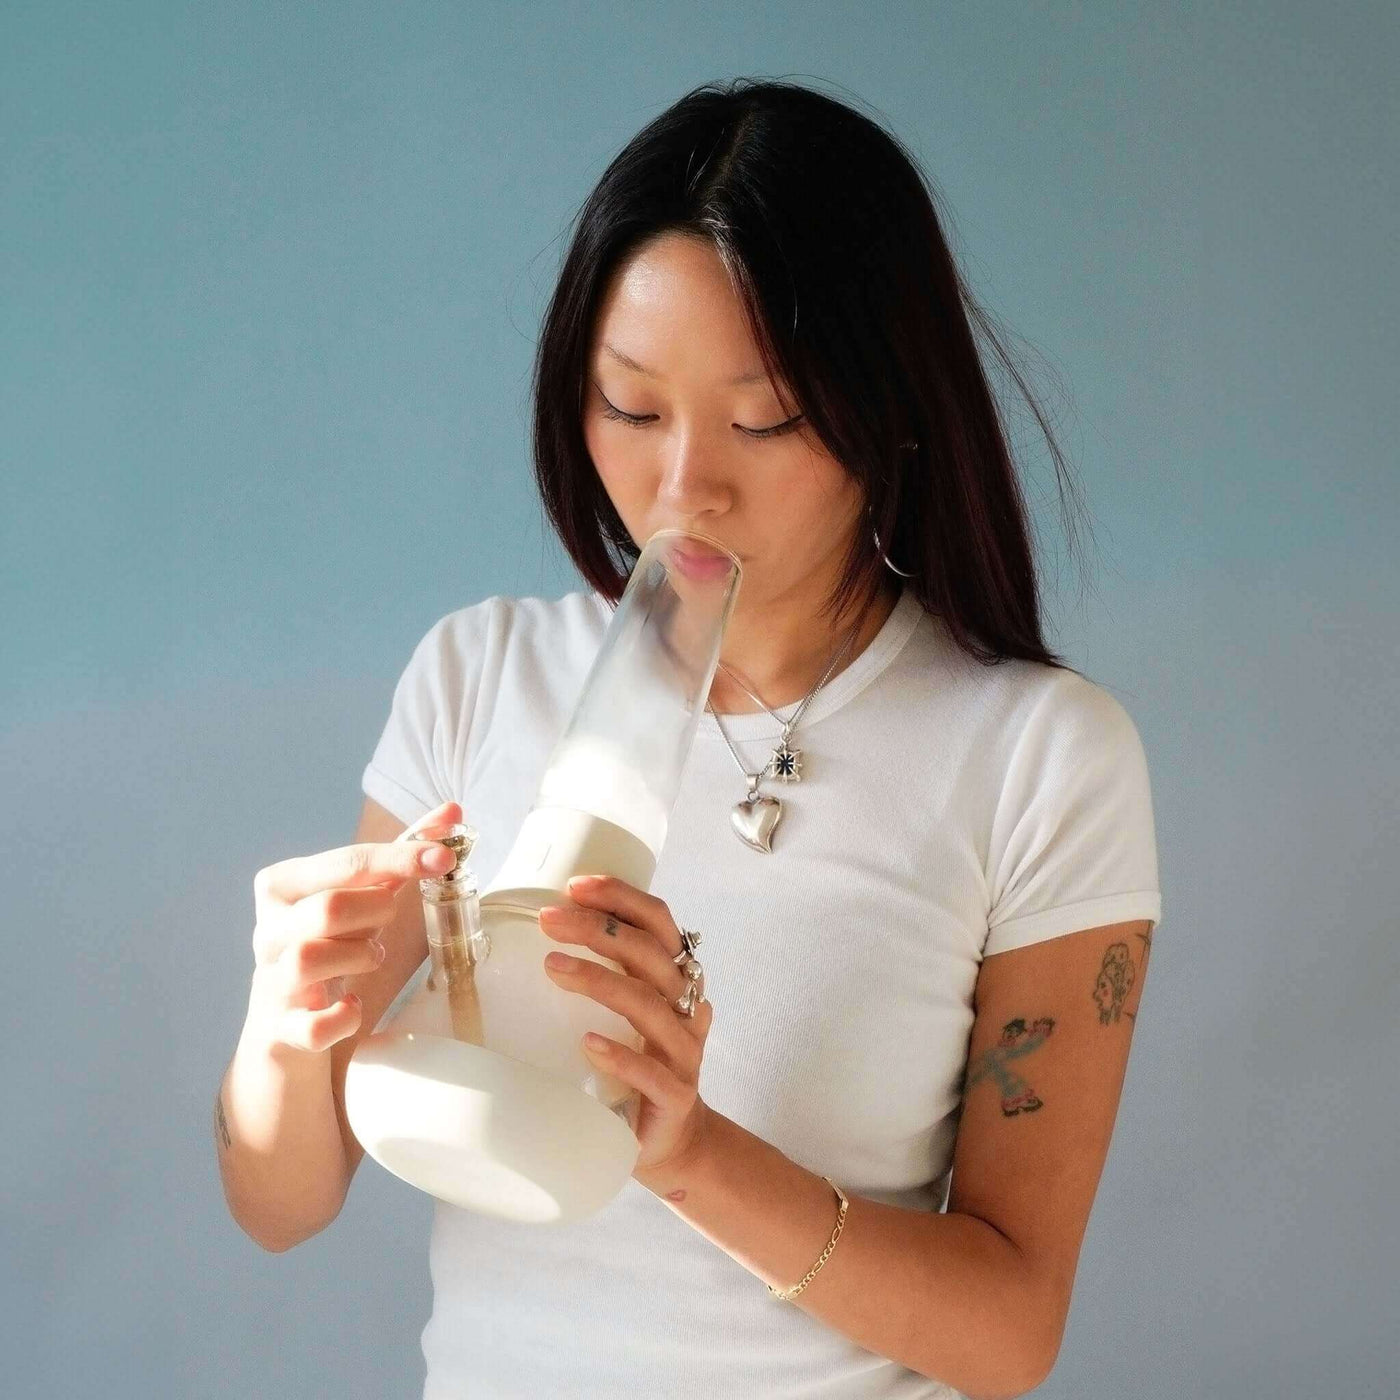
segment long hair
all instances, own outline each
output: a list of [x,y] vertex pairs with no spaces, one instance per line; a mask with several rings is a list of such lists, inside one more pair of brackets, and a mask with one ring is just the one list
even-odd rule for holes
[[730,277],[775,390],[796,396],[784,411],[803,414],[828,451],[862,487],[868,513],[822,611],[836,617],[877,588],[884,567],[872,531],[923,607],[942,618],[959,647],[986,665],[1015,656],[1073,670],[1044,643],[1031,527],[1001,412],[979,356],[972,325],[979,326],[1031,405],[1063,479],[1064,459],[1040,409],[965,283],[947,245],[926,177],[901,143],[874,120],[813,89],[782,80],[741,78],[697,86],[645,126],[613,159],[579,210],[543,326],[534,365],[534,470],[549,521],[584,579],[608,600],[617,601],[640,551],[611,503],[585,445],[582,404],[595,319],[613,272],[641,244],[666,232],[709,240]]

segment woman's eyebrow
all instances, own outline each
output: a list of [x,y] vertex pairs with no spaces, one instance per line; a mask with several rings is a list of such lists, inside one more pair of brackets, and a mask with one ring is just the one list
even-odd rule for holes
[[[651,378],[659,378],[655,372],[619,350],[607,344],[602,344],[603,351],[630,370]],[[768,377],[766,371],[759,369],[745,373],[726,381],[731,386],[737,386],[764,381]]]

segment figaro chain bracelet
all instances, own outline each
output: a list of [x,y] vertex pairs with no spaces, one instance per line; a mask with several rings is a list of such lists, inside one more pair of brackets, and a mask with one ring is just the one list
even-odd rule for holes
[[840,1204],[837,1221],[831,1238],[814,1266],[798,1284],[787,1290],[777,1290],[771,1284],[767,1285],[769,1293],[775,1298],[785,1301],[791,1301],[806,1288],[830,1256],[842,1231],[848,1207],[848,1197],[829,1177],[823,1176],[823,1180],[832,1186],[840,1200]]

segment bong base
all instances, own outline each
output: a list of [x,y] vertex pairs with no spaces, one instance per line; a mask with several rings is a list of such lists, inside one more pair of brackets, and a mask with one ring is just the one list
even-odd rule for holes
[[347,1068],[344,1094],[347,1119],[366,1152],[395,1176],[445,1202],[494,1217],[528,1223],[565,1223],[586,1217],[610,1202],[627,1183],[641,1148],[625,1119],[582,1089],[539,1068],[460,1040],[390,1029],[363,1040]]

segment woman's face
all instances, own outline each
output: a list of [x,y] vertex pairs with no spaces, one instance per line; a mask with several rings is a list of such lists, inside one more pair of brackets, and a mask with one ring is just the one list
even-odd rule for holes
[[[786,414],[747,327],[742,306],[712,245],[695,239],[667,233],[644,245],[618,268],[600,308],[592,344],[583,413],[585,441],[601,481],[638,548],[659,528],[697,529],[717,538],[742,559],[744,571],[737,607],[810,594],[816,607],[838,578],[864,503],[858,486],[818,441],[803,417]],[[649,374],[624,364],[612,351],[645,367]]]

